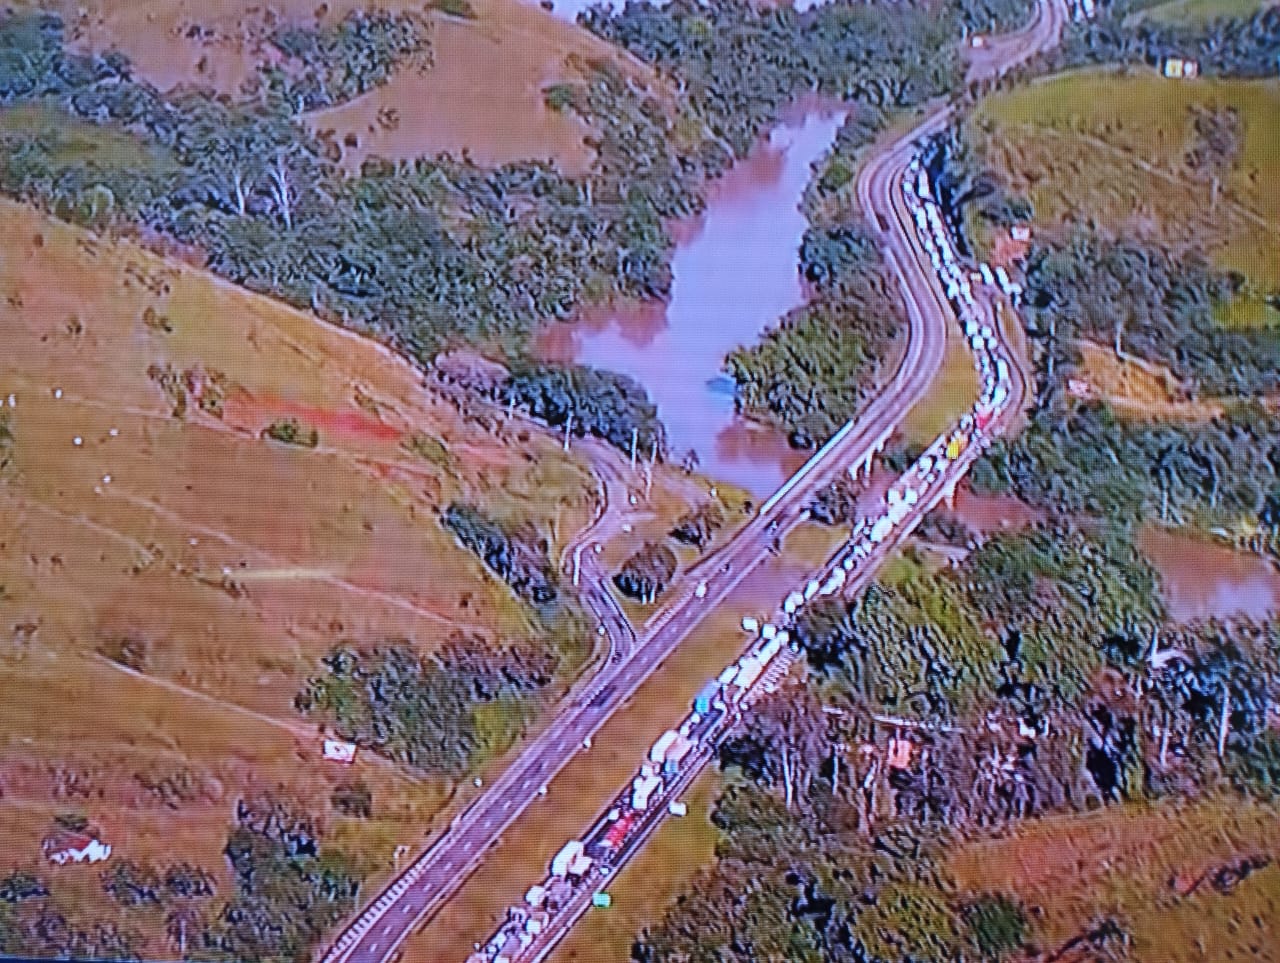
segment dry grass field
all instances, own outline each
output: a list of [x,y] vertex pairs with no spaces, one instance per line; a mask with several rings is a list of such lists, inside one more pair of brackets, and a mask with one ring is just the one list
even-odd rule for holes
[[[1102,914],[1117,916],[1133,936],[1132,959],[1168,963],[1237,960],[1275,960],[1280,940],[1280,867],[1275,864],[1280,817],[1273,809],[1228,799],[1169,806],[1111,808],[1086,815],[1038,820],[1026,825],[1018,834],[958,850],[950,866],[963,891],[1013,892],[1031,908],[1032,925],[1043,948],[1052,950]],[[1270,856],[1273,864],[1243,880],[1234,891],[1224,894],[1205,883],[1181,897],[1170,882],[1175,878],[1190,880],[1231,860],[1256,855]]]
[[971,351],[957,322],[949,320],[943,361],[936,377],[923,397],[912,408],[902,423],[901,432],[908,442],[923,446],[930,444],[943,432],[956,424],[961,416],[972,408],[980,396],[981,390],[980,378]]
[[[546,432],[519,426],[503,439],[477,427],[421,386],[419,373],[380,346],[123,242],[110,243],[9,202],[0,202],[0,393],[13,437],[12,462],[0,478],[0,784],[0,871],[38,861],[41,838],[55,812],[82,809],[126,858],[184,856],[222,872],[219,853],[237,796],[253,788],[286,786],[323,811],[330,789],[348,770],[320,760],[319,732],[291,707],[300,685],[337,641],[407,638],[426,650],[456,631],[496,640],[529,637],[541,630],[526,607],[441,528],[435,513],[454,498],[467,499],[555,535],[553,552],[591,519],[595,484],[587,468]],[[355,767],[375,791],[375,819],[333,823],[334,839],[381,868],[397,843],[419,841],[448,788],[413,780],[365,756]],[[144,780],[182,772],[191,776],[191,799],[171,810],[143,789]],[[318,433],[314,448],[266,440],[261,429],[287,417]],[[98,894],[96,869],[58,869],[56,885]],[[98,654],[127,643],[136,652],[134,673]]]
[[311,115],[310,122],[316,132],[332,132],[334,144],[343,145],[342,165],[353,172],[371,155],[396,160],[466,151],[480,165],[494,165],[521,159],[549,159],[571,175],[584,171],[593,155],[582,139],[592,132],[572,115],[547,108],[542,91],[550,85],[577,77],[568,58],[610,60],[644,84],[657,83],[646,67],[583,30],[521,0],[470,0],[475,19],[449,16],[423,0],[279,0],[254,4],[246,0],[153,0],[144,4],[115,0],[59,1],[72,40],[81,50],[119,49],[129,57],[139,75],[160,88],[202,87],[233,97],[242,96],[261,64],[275,62],[280,55],[267,39],[276,25],[332,25],[354,10],[380,9],[415,12],[430,22],[431,63],[405,65],[387,84],[349,102]]

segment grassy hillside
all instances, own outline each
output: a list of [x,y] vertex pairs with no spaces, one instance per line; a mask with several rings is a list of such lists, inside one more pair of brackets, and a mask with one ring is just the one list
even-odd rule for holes
[[[1121,73],[1093,69],[1060,76],[986,99],[971,116],[966,130],[984,165],[998,172],[1010,192],[1031,200],[1038,229],[1059,236],[1078,226],[1091,226],[1104,235],[1145,240],[1178,251],[1199,247],[1222,267],[1237,270],[1266,289],[1280,288],[1280,196],[1272,189],[1280,172],[1280,81],[1168,80],[1144,69]],[[1193,169],[1187,155],[1197,147],[1196,111],[1236,112],[1239,136],[1234,151],[1216,172],[1207,168]]]
[[1179,24],[1200,24],[1221,17],[1248,17],[1258,10],[1274,4],[1275,0],[1169,0],[1169,2],[1158,3],[1135,16],[1134,20],[1148,20],[1160,23]]
[[1039,820],[1006,837],[964,847],[950,861],[961,889],[976,892],[1012,892],[1029,907],[1043,949],[1052,950],[1103,915],[1119,916],[1133,936],[1132,958],[1180,963],[1209,960],[1273,959],[1280,919],[1280,871],[1274,864],[1245,878],[1234,890],[1223,894],[1206,882],[1184,897],[1174,887],[1172,880],[1189,881],[1232,860],[1259,854],[1274,856],[1273,845],[1280,822],[1273,808],[1226,800],[1177,805],[1132,806],[1077,816]]
[[[578,77],[566,63],[568,57],[609,60],[639,75],[644,68],[586,32],[520,0],[473,0],[458,4],[409,3],[404,0],[370,3],[365,0],[280,0],[264,5],[241,0],[197,3],[186,0],[160,0],[142,5],[114,0],[54,5],[65,14],[73,44],[82,51],[119,50],[128,56],[139,76],[164,91],[184,86],[201,87],[241,99],[263,65],[279,63],[282,54],[267,38],[280,26],[322,27],[335,25],[351,12],[375,9],[410,13],[427,23],[428,48],[363,97],[311,115],[314,131],[326,134],[341,152],[343,165],[354,172],[369,155],[400,159],[466,151],[482,166],[524,159],[553,159],[566,174],[583,173],[593,156],[582,140],[591,131],[571,113],[553,110],[544,103],[543,88]],[[470,15],[451,15],[438,8],[452,8]]]
[[[0,457],[0,772],[0,873],[40,863],[40,842],[56,813],[78,809],[102,829],[120,858],[148,862],[183,857],[224,878],[221,850],[237,798],[254,789],[283,787],[323,814],[334,786],[353,772],[320,759],[320,733],[292,707],[294,696],[335,643],[403,638],[425,653],[457,634],[493,642],[564,639],[565,628],[525,605],[442,527],[436,513],[455,499],[490,509],[508,525],[531,524],[551,538],[551,553],[591,518],[594,481],[549,435],[520,427],[520,437],[497,437],[422,388],[418,373],[382,347],[127,243],[112,244],[6,201],[0,217],[0,396],[9,439]],[[366,754],[354,769],[374,792],[374,818],[329,817],[329,837],[373,872],[387,870],[394,845],[420,840],[448,787],[402,773]],[[111,914],[93,867],[51,871],[60,899],[87,920]],[[150,956],[167,955],[159,919],[129,918],[146,933]]]

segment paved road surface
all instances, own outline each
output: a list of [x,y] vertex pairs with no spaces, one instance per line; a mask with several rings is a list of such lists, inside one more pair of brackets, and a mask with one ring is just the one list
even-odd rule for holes
[[[893,377],[857,420],[843,428],[716,554],[717,567],[701,576],[708,583],[705,597],[697,600],[685,581],[685,594],[633,645],[615,645],[615,658],[530,741],[495,782],[454,820],[453,824],[367,907],[335,943],[326,963],[382,963],[394,954],[413,929],[453,895],[479,863],[482,856],[584,744],[702,620],[767,556],[773,540],[798,524],[814,493],[847,467],[868,461],[883,445],[912,405],[924,395],[942,362],[951,311],[918,244],[897,183],[919,140],[944,128],[951,115],[950,107],[935,107],[915,129],[899,138],[865,165],[857,182],[858,197],[880,227],[884,255],[901,280],[909,321],[907,348]],[[1009,60],[1026,58],[1044,43],[1046,15],[1039,15],[1019,42],[1002,48]],[[609,604],[603,597],[595,600],[603,613]],[[1062,0],[1042,0],[1057,9]]]
[[[935,293],[921,288],[917,274],[903,274],[915,279],[903,289],[909,316],[908,345],[895,376],[857,422],[845,427],[717,554],[718,567],[702,576],[708,585],[705,598],[696,600],[690,589],[627,654],[607,667],[526,747],[495,783],[455,820],[455,824],[375,900],[338,941],[330,955],[330,963],[379,963],[391,956],[415,926],[452,895],[478,863],[484,852],[538,795],[539,791],[691,632],[768,554],[772,541],[798,523],[814,493],[847,466],[864,461],[881,448],[902,417],[929,387],[940,365],[945,347],[947,314],[938,310]],[[892,174],[907,162],[916,133],[902,138],[865,168],[858,187],[885,219],[905,217],[894,197]],[[947,111],[936,111],[923,127],[931,133],[944,125]],[[891,258],[906,256],[896,251],[896,234],[886,236],[886,255]]]
[[969,66],[965,81],[972,83],[998,78],[1009,70],[1034,56],[1051,48],[1059,42],[1062,30],[1070,17],[1065,0],[1041,0],[1033,18],[1023,30],[1007,34],[986,37],[983,48],[968,48]]

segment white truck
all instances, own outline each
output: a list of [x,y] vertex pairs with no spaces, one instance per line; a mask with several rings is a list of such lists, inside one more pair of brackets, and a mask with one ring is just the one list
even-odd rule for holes
[[653,795],[662,785],[661,777],[654,775],[646,777],[637,777],[633,783],[631,802],[632,808],[638,811],[642,811],[646,809]]
[[576,859],[584,853],[584,844],[578,840],[573,840],[566,844],[553,858],[551,864],[551,875],[557,877],[565,877]]
[[665,760],[668,751],[680,736],[675,730],[668,730],[661,735],[651,748],[649,754],[649,760],[660,767]]
[[878,544],[884,540],[892,530],[894,523],[887,515],[878,520],[872,528],[869,537],[870,541],[874,544]]
[[739,664],[739,672],[735,684],[744,691],[750,688],[763,672],[764,664],[758,658],[746,657]]

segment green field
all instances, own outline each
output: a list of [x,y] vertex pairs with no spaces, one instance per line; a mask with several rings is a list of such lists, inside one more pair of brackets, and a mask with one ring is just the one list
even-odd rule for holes
[[[1104,235],[1141,240],[1175,250],[1200,249],[1224,268],[1237,270],[1268,291],[1280,287],[1280,192],[1274,189],[1280,174],[1280,80],[1171,80],[1144,69],[1122,71],[1091,69],[1066,74],[991,97],[981,103],[966,123],[966,136],[986,167],[999,173],[1010,193],[1030,199],[1040,236],[1061,237],[1085,225]],[[1241,134],[1236,162],[1214,191],[1213,180],[1190,169],[1185,159],[1195,140],[1193,109],[1218,110],[1229,108],[1239,113]]]

